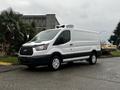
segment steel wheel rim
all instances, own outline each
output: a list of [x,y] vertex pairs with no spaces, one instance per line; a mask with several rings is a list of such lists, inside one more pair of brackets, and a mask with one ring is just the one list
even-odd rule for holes
[[96,61],[96,56],[94,54],[92,57],[92,62],[95,63]]
[[58,69],[60,65],[60,62],[58,58],[54,58],[56,59],[53,59],[53,61],[52,65],[54,69]]

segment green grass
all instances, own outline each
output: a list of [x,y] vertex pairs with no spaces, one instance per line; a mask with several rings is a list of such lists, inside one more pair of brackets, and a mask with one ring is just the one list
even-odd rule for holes
[[120,57],[120,50],[116,50],[118,51],[112,51],[111,54],[113,57]]
[[7,56],[5,57],[0,58],[0,61],[3,62],[10,62],[8,63],[18,64],[18,62],[17,57]]

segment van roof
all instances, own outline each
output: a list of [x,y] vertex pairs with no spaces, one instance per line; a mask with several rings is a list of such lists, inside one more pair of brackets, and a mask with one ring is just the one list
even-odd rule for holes
[[95,33],[97,33],[98,35],[99,32],[91,30],[82,29],[78,29],[68,28],[57,28],[53,29],[46,29],[49,30],[64,30],[62,31],[67,30],[76,30],[84,32]]
[[63,30],[69,30],[67,29],[72,30],[76,30],[84,32],[95,33],[99,33],[99,32],[91,30],[81,29],[74,29],[70,28],[72,29],[68,28],[63,28]]

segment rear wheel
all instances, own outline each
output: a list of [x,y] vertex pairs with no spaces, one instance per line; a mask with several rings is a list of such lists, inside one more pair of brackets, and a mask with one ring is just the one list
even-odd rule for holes
[[52,70],[58,70],[60,68],[61,64],[61,58],[58,56],[53,56],[51,59],[50,63],[49,64],[49,68]]
[[92,53],[90,56],[91,57],[87,60],[91,66],[92,65],[93,65],[97,63],[97,57],[96,53]]

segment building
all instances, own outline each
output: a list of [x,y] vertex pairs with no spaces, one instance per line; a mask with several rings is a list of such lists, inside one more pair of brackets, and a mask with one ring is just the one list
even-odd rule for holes
[[55,15],[56,14],[47,14],[45,15],[23,15],[22,18],[23,22],[29,24],[31,24],[33,21],[35,23],[36,31],[37,32],[39,32],[47,29],[51,29],[55,28],[56,25],[59,25],[59,23]]

